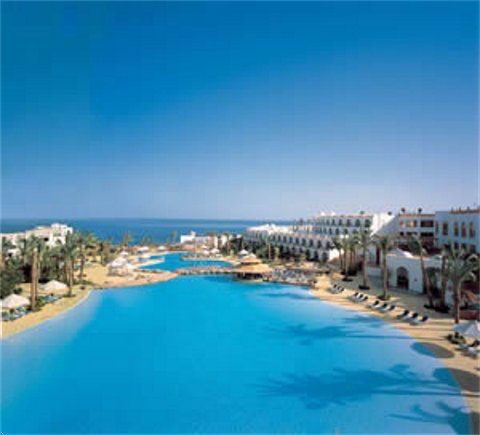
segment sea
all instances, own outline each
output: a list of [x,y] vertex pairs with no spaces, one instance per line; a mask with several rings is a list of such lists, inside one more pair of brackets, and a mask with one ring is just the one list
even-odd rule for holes
[[206,235],[210,233],[224,233],[241,234],[245,232],[248,227],[269,223],[284,224],[290,224],[290,221],[244,220],[218,220],[196,219],[171,219],[139,218],[107,218],[73,219],[50,218],[48,219],[1,219],[0,224],[0,232],[4,233],[21,232],[42,225],[49,225],[53,223],[61,223],[66,224],[79,231],[93,233],[100,239],[112,239],[113,243],[119,243],[124,233],[129,232],[132,236],[132,243],[138,243],[143,236],[150,237],[155,243],[164,243],[171,240],[172,232],[176,233],[178,242],[180,234],[187,234],[193,231],[200,235]]

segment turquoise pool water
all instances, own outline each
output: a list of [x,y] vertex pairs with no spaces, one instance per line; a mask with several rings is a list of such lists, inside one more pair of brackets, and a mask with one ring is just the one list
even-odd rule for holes
[[154,264],[147,266],[142,267],[148,269],[161,269],[165,270],[172,271],[179,269],[192,267],[211,266],[229,266],[229,263],[224,261],[210,260],[182,260],[181,257],[187,255],[189,255],[185,253],[181,253],[177,254],[170,254],[163,256],[152,256],[151,259],[164,258],[163,262]]
[[469,424],[463,399],[448,370],[420,344],[379,320],[341,309],[312,298],[306,289],[268,283],[242,284],[225,277],[184,277],[160,284],[126,289],[95,292],[77,308],[37,327],[2,342],[2,433],[300,433],[351,434],[356,433],[447,434],[468,432]]

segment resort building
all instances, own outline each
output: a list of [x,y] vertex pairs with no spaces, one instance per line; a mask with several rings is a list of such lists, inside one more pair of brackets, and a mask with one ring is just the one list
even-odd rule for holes
[[439,248],[447,247],[452,245],[456,248],[462,248],[469,252],[480,253],[480,207],[472,209],[469,208],[446,211],[437,211],[435,214],[435,236],[436,246]]
[[73,229],[65,224],[55,223],[49,226],[39,226],[31,230],[15,233],[0,233],[0,240],[8,240],[16,247],[24,240],[33,236],[43,240],[48,247],[53,247],[59,244],[64,244],[67,234],[73,233]]
[[[320,215],[300,226],[281,226],[270,224],[248,228],[245,237],[246,241],[255,244],[268,242],[280,248],[282,253],[294,255],[303,255],[310,260],[325,262],[332,260],[340,255],[333,245],[333,238],[357,233],[361,231],[369,230],[372,235],[390,234],[396,232],[395,216],[390,213],[370,213],[348,214],[321,213]],[[379,264],[379,256],[374,247],[369,254],[371,257],[370,261],[375,261]]]
[[423,246],[427,249],[433,249],[435,240],[434,236],[435,220],[435,213],[422,213],[421,209],[415,212],[409,212],[403,209],[396,217],[396,221],[398,222],[397,235],[400,243],[405,243],[413,236],[418,236],[422,240]]

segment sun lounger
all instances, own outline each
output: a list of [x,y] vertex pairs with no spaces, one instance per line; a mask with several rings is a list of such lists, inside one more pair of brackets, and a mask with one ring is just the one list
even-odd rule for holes
[[363,295],[359,298],[358,303],[362,303],[367,301],[369,298],[369,296],[365,295]]
[[470,356],[477,357],[478,357],[479,353],[480,353],[480,349],[478,346],[474,347],[471,346],[466,349],[466,354]]
[[411,323],[414,325],[418,325],[423,324],[427,322],[429,318],[429,317],[425,315],[421,318],[417,316],[416,318],[411,320]]
[[387,312],[390,308],[390,306],[388,303],[386,304],[377,310],[383,312]]
[[353,300],[353,301],[358,298],[359,298],[360,294],[359,292],[355,292],[354,294],[349,296],[349,299]]
[[367,305],[369,307],[367,308],[376,309],[381,302],[381,301],[377,299],[376,301]]
[[414,322],[419,316],[419,314],[415,312],[411,317],[407,317],[403,320],[410,322]]
[[382,306],[379,307],[378,305],[374,308],[379,311],[383,311],[384,308],[388,307],[388,305],[385,301]]
[[397,316],[395,317],[400,320],[404,320],[406,318],[410,315],[410,310],[403,310],[405,311],[401,314]]

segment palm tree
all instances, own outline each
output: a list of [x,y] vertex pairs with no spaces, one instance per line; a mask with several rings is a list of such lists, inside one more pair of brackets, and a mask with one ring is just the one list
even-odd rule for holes
[[382,235],[384,236],[379,236],[375,239],[375,243],[380,250],[382,254],[382,263],[383,285],[383,292],[380,298],[384,300],[388,300],[388,276],[387,259],[387,255],[389,251],[393,249],[394,245],[394,240],[391,236],[387,235]]
[[86,259],[86,254],[88,249],[95,248],[98,242],[96,236],[92,233],[77,233],[77,236],[76,240],[78,245],[79,250],[80,262],[79,279],[83,281],[84,275],[84,271]]
[[38,293],[38,283],[40,272],[39,250],[44,251],[44,242],[34,236],[32,236],[27,239],[25,239],[22,247],[23,263],[25,265],[30,265],[30,291],[31,307],[32,311],[36,311],[36,301]]
[[420,263],[422,274],[423,286],[428,297],[429,303],[429,307],[433,308],[434,305],[433,300],[433,295],[431,289],[431,285],[430,278],[426,270],[425,264],[424,257],[427,253],[426,249],[424,248],[423,243],[419,235],[415,234],[409,238],[409,245],[411,250],[415,253],[419,255],[420,259]]
[[71,297],[73,295],[74,275],[74,271],[75,263],[79,250],[79,238],[77,234],[73,233],[74,234],[67,234],[65,242],[62,247],[64,267],[65,278],[69,289],[68,295]]
[[349,272],[352,264],[354,260],[354,255],[356,246],[356,242],[355,238],[349,235],[345,235],[341,240],[341,243],[343,247],[344,255],[344,276],[343,281],[352,281],[349,277]]
[[362,269],[363,281],[359,288],[363,290],[367,290],[370,289],[368,281],[367,267],[368,251],[373,242],[371,235],[371,231],[367,229],[356,235],[357,240],[359,245],[362,250],[362,256],[363,254],[362,263]]
[[460,307],[462,296],[462,288],[465,281],[469,279],[475,279],[475,273],[478,269],[478,257],[474,254],[469,255],[463,250],[457,250],[452,247],[450,250],[446,251],[447,254],[446,259],[446,276],[452,285],[454,304],[454,315],[455,323],[458,324],[460,319]]
[[132,239],[132,236],[130,232],[125,232],[122,237],[122,245],[124,249],[127,249],[129,244]]

